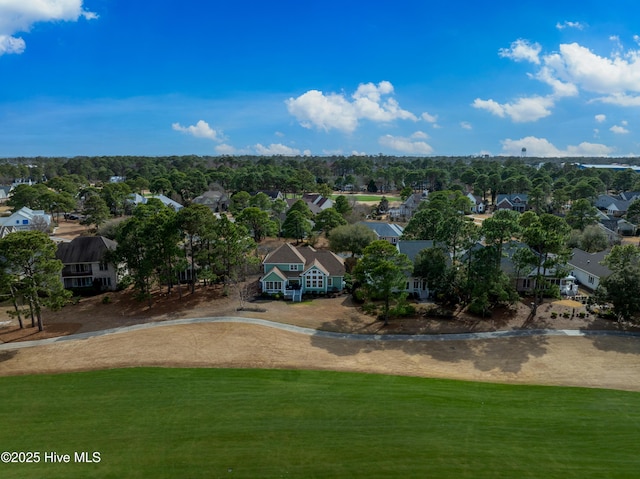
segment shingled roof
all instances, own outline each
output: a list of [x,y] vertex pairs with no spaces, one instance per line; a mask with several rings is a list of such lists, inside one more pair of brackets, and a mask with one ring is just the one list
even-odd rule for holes
[[105,237],[99,236],[78,237],[68,243],[59,243],[56,254],[56,258],[62,261],[63,264],[91,263],[95,263],[103,261],[104,255],[108,250],[115,250],[117,243]]
[[[311,267],[315,265],[332,276],[343,276],[345,273],[344,260],[328,250],[317,250],[309,246],[305,246],[296,248],[289,243],[285,243],[266,257],[263,264],[289,264],[300,263],[304,264],[303,270],[306,271]],[[301,272],[295,272],[295,276],[299,276]],[[292,276],[289,271],[286,276]]]

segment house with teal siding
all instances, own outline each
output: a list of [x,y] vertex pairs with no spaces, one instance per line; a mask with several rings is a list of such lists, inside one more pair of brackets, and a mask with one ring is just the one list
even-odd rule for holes
[[263,262],[263,275],[260,281],[262,292],[272,294],[282,293],[285,298],[297,301],[301,300],[302,295],[307,293],[324,294],[343,291],[345,270],[344,260],[328,250],[317,250],[310,246],[295,247],[288,243],[286,243],[267,255]]

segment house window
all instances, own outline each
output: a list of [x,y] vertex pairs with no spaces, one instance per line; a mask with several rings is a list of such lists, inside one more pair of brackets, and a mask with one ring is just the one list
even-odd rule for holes
[[29,224],[29,220],[27,219],[23,220],[22,219],[22,223],[23,225],[27,225]]
[[99,270],[102,271],[107,271],[108,269],[108,264],[105,262],[101,262],[99,265]]
[[307,274],[306,278],[305,287],[308,288],[324,288],[324,276],[318,270],[313,270]]
[[588,283],[590,284],[594,284],[595,279],[594,276],[589,276],[588,279]]
[[282,288],[282,282],[280,281],[267,281],[266,283],[265,281],[266,289],[267,290],[281,290]]
[[91,268],[90,265],[84,264],[75,264],[74,266],[74,270],[76,273],[80,273],[91,272]]
[[329,277],[327,280],[327,286],[330,287],[333,285],[333,278]]
[[104,277],[99,279],[102,287],[110,287],[111,285],[111,278],[109,277]]
[[299,269],[300,264],[290,264],[289,269],[291,271],[298,271]]
[[529,289],[531,286],[531,280],[527,278],[528,279],[523,279],[523,281],[522,285],[523,289]]

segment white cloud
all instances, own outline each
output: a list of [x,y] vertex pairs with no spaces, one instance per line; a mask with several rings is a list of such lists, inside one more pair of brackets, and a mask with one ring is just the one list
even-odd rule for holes
[[545,62],[554,76],[577,85],[587,91],[610,96],[620,96],[640,92],[640,51],[630,50],[620,55],[616,54],[608,58],[596,54],[587,48],[576,43],[560,45],[560,52],[543,57]]
[[436,123],[438,118],[438,116],[436,115],[432,115],[427,112],[423,112],[421,116],[422,119],[430,123]]
[[306,129],[315,127],[327,131],[335,129],[348,133],[354,132],[358,125],[360,120],[368,120],[378,122],[389,122],[400,119],[417,121],[417,117],[412,113],[401,108],[394,98],[382,98],[393,94],[393,85],[387,81],[382,81],[376,85],[372,83],[360,84],[350,100],[343,94],[330,93],[326,94],[318,90],[310,90],[296,98],[289,98],[286,102],[288,110]]
[[502,152],[506,155],[517,156],[521,154],[522,148],[525,148],[529,156],[538,157],[602,157],[611,155],[614,149],[603,144],[583,142],[576,146],[570,145],[564,150],[558,148],[551,143],[547,139],[530,136],[517,140],[507,139],[502,141]]
[[[277,155],[288,156],[296,156],[301,154],[300,150],[293,148],[287,146],[282,144],[271,144],[266,147],[261,144],[256,144],[254,148],[258,155],[266,155],[273,156]],[[305,151],[305,155],[311,154],[306,149]]]
[[531,44],[526,40],[522,39],[518,39],[511,44],[509,48],[501,48],[498,53],[501,57],[513,59],[515,61],[528,61],[535,64],[539,64],[540,60],[539,55],[542,49],[541,45],[537,43]]
[[397,137],[390,135],[386,135],[379,138],[379,143],[380,145],[394,150],[400,152],[408,154],[412,154],[427,155],[432,153],[433,149],[430,145],[423,141],[416,141],[411,138],[401,137]]
[[219,132],[211,128],[208,123],[200,119],[196,124],[186,127],[181,126],[179,123],[172,123],[172,129],[184,133],[189,134],[197,138],[202,138],[209,139],[215,141],[223,141],[224,139],[221,132]]
[[0,55],[13,53],[18,54],[24,52],[26,45],[22,38],[13,36],[18,32],[28,32],[33,24],[40,22],[63,21],[76,21],[81,17],[89,20],[99,18],[96,14],[83,9],[83,0],[0,0]]
[[614,133],[617,134],[625,134],[629,133],[629,130],[623,127],[624,126],[614,125],[609,130]]
[[603,123],[605,120],[606,122],[606,115],[604,114],[596,114],[594,118],[599,123]]
[[470,123],[466,121],[462,121],[461,123],[460,121],[460,126],[462,129],[471,130],[473,129],[473,127]]
[[20,54],[24,52],[26,45],[23,39],[18,37],[18,38],[6,35],[0,35],[0,56],[4,54]]
[[411,136],[411,138],[416,139],[428,139],[429,137],[430,136],[421,131],[415,131]]
[[238,153],[238,150],[234,147],[230,145],[226,144],[220,144],[215,147],[216,154],[217,153],[221,155],[233,155]]
[[562,30],[566,28],[574,28],[579,30],[583,30],[585,28],[585,24],[578,22],[566,21],[562,23],[558,22],[555,27],[559,30]]
[[487,100],[475,99],[472,106],[479,109],[484,109],[497,116],[502,117],[508,116],[515,122],[519,123],[536,121],[551,114],[551,109],[554,105],[554,101],[552,97],[546,97],[535,96],[521,98],[513,103],[507,103],[501,104],[491,99]]

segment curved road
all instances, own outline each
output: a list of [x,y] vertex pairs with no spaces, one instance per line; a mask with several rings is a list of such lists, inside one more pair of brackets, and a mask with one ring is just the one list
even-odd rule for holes
[[65,341],[82,340],[89,338],[153,328],[179,325],[203,323],[238,323],[263,326],[304,335],[333,339],[361,341],[389,341],[408,342],[449,341],[481,340],[520,337],[547,336],[579,337],[598,336],[631,337],[640,337],[640,333],[613,331],[570,330],[543,329],[525,330],[515,330],[473,333],[412,335],[395,334],[381,335],[343,333],[323,331],[260,319],[239,317],[204,317],[202,318],[189,318],[147,323],[124,327],[89,332],[37,340],[0,344],[0,351],[9,351],[51,344]]

